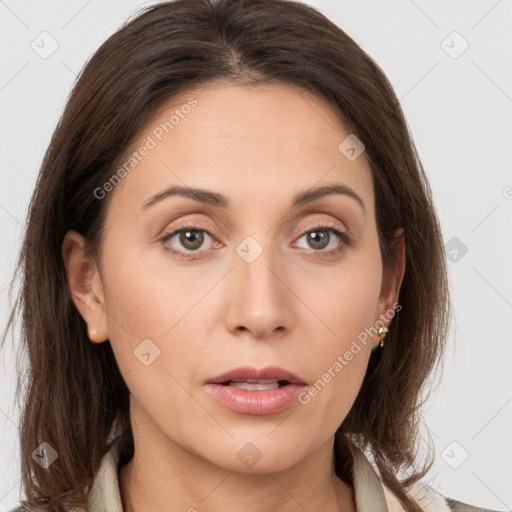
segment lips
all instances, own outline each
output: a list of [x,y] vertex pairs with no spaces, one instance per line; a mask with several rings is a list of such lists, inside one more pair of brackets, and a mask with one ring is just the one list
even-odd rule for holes
[[267,367],[260,369],[241,367],[219,375],[205,382],[205,390],[219,403],[235,412],[253,415],[269,415],[281,412],[293,405],[297,401],[297,397],[306,385],[302,378],[286,370],[276,367]]
[[[290,384],[305,385],[305,381],[300,377],[290,371],[277,367],[269,367],[271,366],[260,369],[249,367],[239,367],[224,373],[208,380],[206,384],[219,384],[238,387],[238,385],[249,384],[264,386],[264,389],[272,389]],[[240,389],[249,389],[246,385]]]

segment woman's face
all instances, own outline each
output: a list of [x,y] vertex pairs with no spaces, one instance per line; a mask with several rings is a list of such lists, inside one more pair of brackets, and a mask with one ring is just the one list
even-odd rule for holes
[[[133,427],[156,441],[175,444],[215,465],[238,471],[274,471],[289,467],[329,442],[353,404],[362,383],[371,349],[380,341],[373,328],[389,324],[398,289],[391,278],[384,280],[377,235],[371,172],[363,152],[325,103],[290,86],[276,85],[253,88],[234,85],[211,84],[174,99],[149,122],[132,147],[136,154],[112,181],[95,194],[100,198],[111,193],[100,259],[92,271],[88,292],[72,285],[74,299],[98,343],[109,339],[129,390]],[[220,385],[208,382],[237,368],[268,369],[270,373],[228,375]],[[276,380],[288,380],[276,368],[293,374],[298,382],[277,388]],[[251,380],[264,377],[269,382],[237,384],[230,380]],[[337,185],[337,192],[314,194],[315,190]],[[165,193],[176,186],[187,193]],[[400,285],[404,264],[396,276]],[[63,247],[71,247],[72,234]],[[73,256],[67,266],[73,273]]]

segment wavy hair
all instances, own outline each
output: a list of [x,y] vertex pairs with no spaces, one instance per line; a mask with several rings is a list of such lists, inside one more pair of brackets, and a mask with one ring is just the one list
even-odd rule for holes
[[[110,343],[90,343],[84,322],[71,298],[60,248],[66,231],[75,230],[85,237],[90,256],[99,255],[108,200],[98,201],[92,192],[107,181],[147,121],[174,96],[196,86],[220,80],[244,85],[289,84],[325,100],[346,127],[364,143],[374,185],[376,220],[384,273],[393,271],[393,234],[398,227],[405,230],[406,269],[399,295],[400,313],[392,320],[384,349],[373,350],[363,384],[350,412],[336,432],[334,446],[336,475],[351,482],[350,446],[357,446],[370,454],[385,484],[391,489],[408,512],[421,512],[420,506],[406,491],[429,470],[431,462],[419,460],[420,407],[428,393],[427,383],[441,360],[450,321],[450,299],[442,236],[429,185],[398,100],[382,69],[340,28],[311,6],[289,0],[176,0],[144,8],[105,41],[86,64],[76,81],[45,155],[30,203],[26,231],[13,281],[20,280],[19,290],[2,340],[20,317],[19,358],[26,361],[25,369],[19,364],[17,395],[21,408],[20,433],[22,485],[28,509],[61,510],[84,505],[102,458],[113,442],[121,436],[121,465],[131,458],[134,449],[129,413],[129,392],[116,363]],[[30,455],[43,440],[58,449],[58,462],[43,470]]]

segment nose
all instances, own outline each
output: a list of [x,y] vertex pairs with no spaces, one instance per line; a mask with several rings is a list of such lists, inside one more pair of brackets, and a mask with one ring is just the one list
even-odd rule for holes
[[235,253],[233,268],[229,274],[229,284],[225,290],[225,320],[228,331],[233,334],[238,335],[244,333],[258,339],[273,339],[283,336],[292,329],[294,319],[293,304],[294,296],[291,290],[293,287],[289,281],[288,273],[283,270],[283,265],[279,265],[271,256],[269,251],[265,250],[255,261],[249,263]]

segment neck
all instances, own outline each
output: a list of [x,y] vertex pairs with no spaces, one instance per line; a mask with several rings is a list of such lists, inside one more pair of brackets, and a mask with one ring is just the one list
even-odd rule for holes
[[289,512],[300,510],[322,510],[326,512],[356,512],[354,489],[335,475],[332,438],[312,454],[293,466],[280,471],[257,473],[241,473],[220,467],[164,437],[159,438],[152,435],[138,436],[134,429],[135,450],[133,458],[119,470],[120,490],[124,511],[129,512],[175,510],[181,510],[189,512],[239,510],[250,512],[274,511]]

